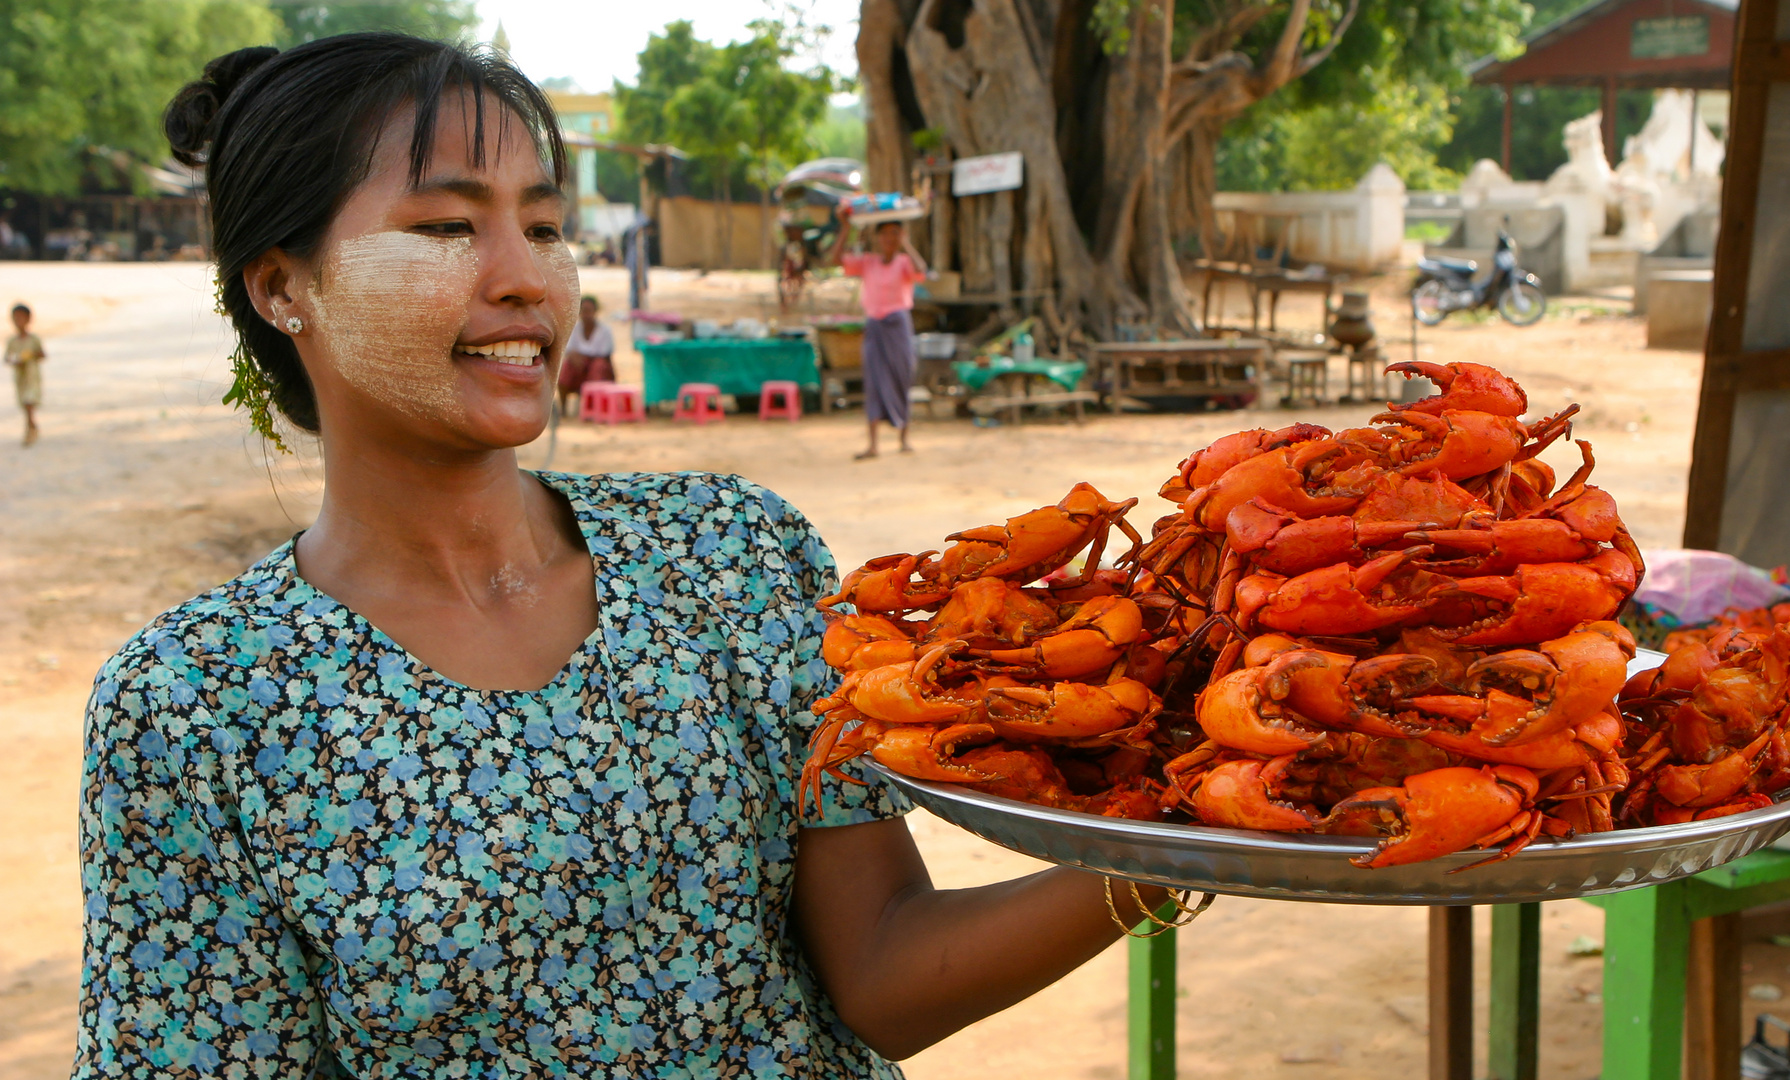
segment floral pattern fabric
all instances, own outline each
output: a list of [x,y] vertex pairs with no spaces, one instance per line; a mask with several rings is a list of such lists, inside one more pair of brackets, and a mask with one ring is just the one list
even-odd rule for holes
[[[703,474],[541,475],[570,500],[592,552],[602,623],[550,686],[535,692],[474,691],[432,672],[358,616],[297,577],[289,543],[233,581],[160,617],[101,669],[88,710],[82,828],[86,945],[76,1077],[900,1076],[839,1023],[792,941],[789,908],[797,834],[796,791],[816,698],[831,688],[814,600],[832,590],[833,561],[811,526],[774,494],[736,478]],[[829,785],[823,815],[800,824],[839,825],[896,816],[906,805],[883,786]]]

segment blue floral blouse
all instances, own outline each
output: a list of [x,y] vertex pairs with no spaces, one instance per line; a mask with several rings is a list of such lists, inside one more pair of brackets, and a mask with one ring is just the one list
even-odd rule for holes
[[[603,621],[550,686],[537,692],[475,691],[434,673],[365,621],[297,576],[289,543],[231,582],[161,616],[101,669],[88,709],[81,827],[86,940],[76,1077],[813,1077],[900,1076],[840,1023],[802,959],[790,926],[798,776],[814,721],[807,706],[829,688],[814,600],[832,590],[833,560],[807,520],[774,494],[737,478],[703,474],[541,475],[571,502],[592,554]],[[906,809],[897,794],[875,785],[830,785],[822,826],[889,818]]]

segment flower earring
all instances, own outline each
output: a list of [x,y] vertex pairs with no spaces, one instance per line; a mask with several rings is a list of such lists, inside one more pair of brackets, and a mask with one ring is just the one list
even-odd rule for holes
[[296,335],[304,330],[304,324],[302,319],[297,316],[289,316],[285,321],[285,326],[289,333]]

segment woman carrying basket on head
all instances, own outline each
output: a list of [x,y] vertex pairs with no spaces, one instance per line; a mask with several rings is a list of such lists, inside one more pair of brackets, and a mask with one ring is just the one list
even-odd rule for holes
[[851,229],[851,204],[840,205],[841,229],[827,260],[841,265],[846,275],[861,279],[860,299],[865,312],[862,364],[868,433],[868,447],[854,457],[861,460],[878,456],[878,421],[886,421],[898,431],[900,452],[912,452],[909,440],[909,394],[916,367],[912,318],[913,286],[927,279],[927,265],[911,245],[903,221],[883,221],[874,226],[872,251],[847,253],[842,250]]

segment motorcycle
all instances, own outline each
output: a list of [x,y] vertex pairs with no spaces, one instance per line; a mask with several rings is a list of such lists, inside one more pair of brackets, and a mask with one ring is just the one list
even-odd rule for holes
[[1516,244],[1505,230],[1500,229],[1490,274],[1482,280],[1475,280],[1479,265],[1473,260],[1426,256],[1418,261],[1418,278],[1410,296],[1414,317],[1425,326],[1437,326],[1450,312],[1494,306],[1505,320],[1515,326],[1528,326],[1540,320],[1545,312],[1546,297],[1537,276],[1521,269],[1516,260]]

